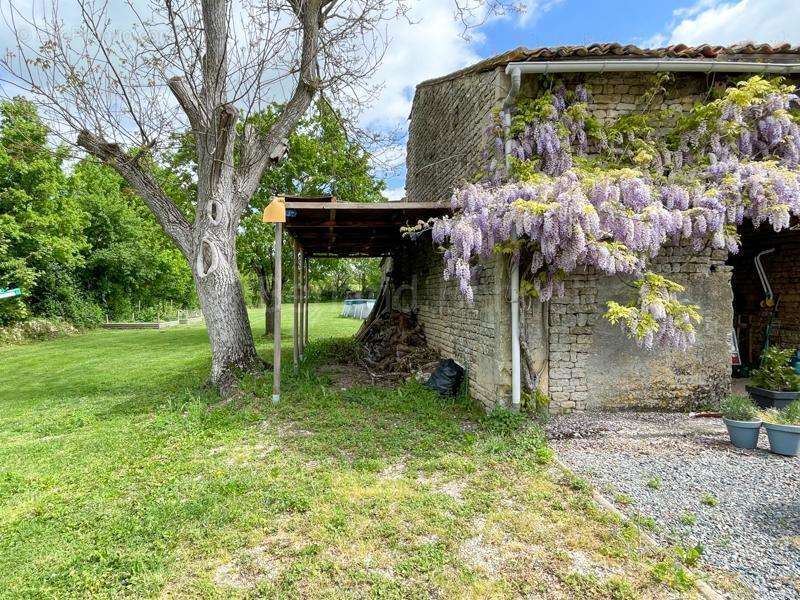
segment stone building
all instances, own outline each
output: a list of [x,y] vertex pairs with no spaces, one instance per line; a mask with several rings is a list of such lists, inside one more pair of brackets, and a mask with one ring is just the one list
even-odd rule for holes
[[[695,256],[678,248],[667,249],[657,260],[655,269],[686,286],[685,298],[701,306],[703,318],[697,332],[697,344],[688,352],[654,353],[638,349],[602,317],[607,300],[628,301],[631,291],[622,280],[588,271],[571,274],[564,295],[544,304],[535,299],[522,308],[522,340],[537,376],[537,386],[550,397],[551,412],[619,407],[687,407],[713,402],[729,391],[731,379],[731,338],[735,325],[746,339],[745,358],[755,362],[762,343],[766,315],[760,305],[763,296],[752,258],[764,248],[779,248],[764,265],[775,290],[784,299],[776,316],[780,324],[775,344],[800,345],[800,277],[794,272],[800,240],[798,231],[779,233],[744,230],[742,252],[733,259],[718,251]],[[407,159],[406,197],[411,201],[448,200],[455,186],[474,178],[484,164],[485,130],[490,115],[505,103],[512,83],[508,73],[516,65],[538,63],[569,85],[584,83],[593,95],[590,110],[601,120],[638,110],[646,100],[651,106],[690,107],[695,101],[705,99],[711,87],[766,68],[776,72],[800,62],[800,48],[747,45],[733,47],[681,46],[652,50],[614,44],[588,46],[513,50],[449,75],[421,83],[417,87],[410,119]],[[392,273],[397,301],[417,309],[431,345],[467,366],[471,396],[488,408],[509,403],[511,380],[509,273],[505,261],[498,257],[481,264],[472,306],[463,301],[455,284],[442,279],[443,262],[429,238],[416,241],[410,253],[393,259]],[[665,93],[649,95],[655,71],[673,71],[673,79]],[[522,72],[519,95],[535,95],[542,76]]]

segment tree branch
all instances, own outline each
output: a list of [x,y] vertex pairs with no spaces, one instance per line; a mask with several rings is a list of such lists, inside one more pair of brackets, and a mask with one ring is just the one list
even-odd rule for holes
[[192,253],[191,234],[192,228],[180,210],[161,188],[151,173],[141,168],[136,158],[130,157],[116,144],[110,143],[85,129],[78,134],[77,144],[91,154],[118,172],[138,193],[153,213],[164,230],[177,245],[188,259]]
[[202,115],[199,105],[191,87],[184,78],[176,76],[168,80],[167,84],[186,115],[194,131],[200,131],[207,128],[203,122]]
[[237,201],[236,210],[239,215],[247,206],[258,187],[263,173],[281,145],[285,145],[285,141],[291,131],[306,112],[321,84],[317,59],[320,37],[320,31],[324,21],[319,0],[312,0],[293,5],[302,26],[302,51],[297,84],[291,97],[268,132],[261,134],[251,127],[245,129],[243,143],[241,160],[236,175]]

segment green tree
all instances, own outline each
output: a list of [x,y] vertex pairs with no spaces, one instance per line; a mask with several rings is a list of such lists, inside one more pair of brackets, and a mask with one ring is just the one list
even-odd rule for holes
[[189,267],[177,248],[167,240],[152,214],[117,173],[92,158],[87,158],[77,164],[70,181],[72,192],[89,218],[85,232],[90,248],[86,253],[80,276],[82,287],[109,315],[118,320],[130,318],[132,313],[143,308],[159,313],[168,304],[182,308],[196,305],[194,287]]
[[86,303],[76,284],[76,276],[84,261],[84,252],[89,248],[84,231],[89,218],[70,191],[62,165],[67,156],[65,148],[57,148],[55,152],[48,146],[48,130],[39,118],[35,105],[24,99],[18,98],[0,104],[0,287],[21,287],[25,296],[21,300],[0,302],[0,322],[6,323],[33,314],[64,318],[82,324],[99,319],[100,314],[96,307]]
[[[167,236],[178,246],[191,268],[199,303],[205,318],[211,350],[211,383],[225,394],[234,389],[240,372],[259,373],[265,367],[255,348],[237,264],[236,247],[240,224],[263,177],[285,153],[287,138],[304,117],[317,96],[326,91],[357,109],[369,90],[368,80],[383,56],[385,22],[407,13],[406,4],[379,0],[351,9],[331,0],[234,4],[229,0],[205,0],[199,3],[152,2],[133,13],[137,25],[133,34],[108,25],[112,16],[107,2],[83,9],[76,27],[64,27],[58,15],[59,0],[49,0],[25,18],[6,20],[18,44],[0,60],[14,84],[40,100],[48,118],[76,145],[117,171],[150,209]],[[196,142],[196,209],[190,220],[170,198],[158,181],[156,157],[169,147],[175,135],[188,130]],[[252,115],[267,109],[276,96],[285,100],[268,129],[240,125]],[[36,22],[36,43],[25,43],[28,23]]]

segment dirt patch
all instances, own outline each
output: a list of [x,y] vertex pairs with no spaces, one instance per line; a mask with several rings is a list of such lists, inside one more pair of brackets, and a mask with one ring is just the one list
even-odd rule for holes
[[469,567],[483,571],[491,575],[496,575],[499,571],[502,564],[500,557],[499,549],[485,539],[485,519],[479,518],[474,521],[474,529],[478,534],[469,538],[463,542],[459,548],[459,556]]
[[460,502],[463,501],[463,493],[467,486],[467,482],[463,480],[458,480],[442,481],[436,478],[428,477],[420,474],[417,478],[418,483],[430,486],[433,491],[446,495]]
[[283,566],[281,559],[272,554],[270,545],[264,545],[244,550],[233,560],[219,566],[215,571],[213,580],[217,586],[229,587],[241,590],[255,589],[262,581],[273,581],[280,575]]
[[354,363],[352,364],[328,364],[320,366],[317,370],[317,374],[322,377],[330,379],[332,387],[342,390],[348,390],[352,388],[377,385],[387,385],[386,381],[381,379],[377,380],[361,365]]
[[380,473],[380,478],[387,480],[399,480],[404,476],[406,465],[404,461],[403,461],[390,465],[382,470]]

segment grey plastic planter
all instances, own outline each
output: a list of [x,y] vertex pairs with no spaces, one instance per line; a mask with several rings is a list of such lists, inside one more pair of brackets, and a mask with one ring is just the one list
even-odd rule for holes
[[746,389],[755,403],[762,408],[772,408],[781,409],[786,407],[793,401],[800,397],[800,392],[793,392],[775,391],[763,388],[752,386],[746,386]]
[[797,456],[800,451],[800,425],[788,425],[764,423],[767,433],[770,445],[770,450],[774,453],[789,456]]
[[757,446],[762,423],[760,420],[754,421],[741,421],[724,418],[723,420],[727,428],[731,442],[735,447],[745,449],[753,449]]

